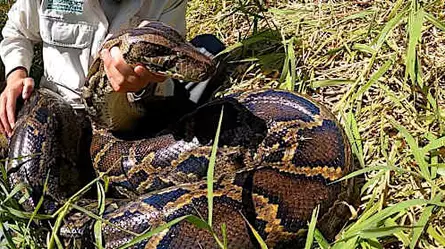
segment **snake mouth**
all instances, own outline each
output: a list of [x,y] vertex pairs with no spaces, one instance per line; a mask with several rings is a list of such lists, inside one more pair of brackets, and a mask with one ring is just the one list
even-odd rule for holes
[[177,61],[177,56],[175,55],[167,55],[163,56],[152,56],[154,57],[147,56],[143,56],[140,61],[140,63],[146,66],[148,70],[155,70],[155,72],[159,73],[163,73],[167,72],[170,68],[174,68],[174,66]]
[[165,77],[170,78],[181,80],[186,80],[186,79],[183,75],[178,73],[174,70],[170,69],[164,70],[157,67],[159,66],[155,65],[150,65],[144,64],[145,68],[151,72],[151,73],[156,75],[157,76]]
[[[169,77],[180,80],[184,80],[188,79],[187,74],[185,73],[180,73],[176,64],[178,61],[178,56],[174,55],[168,55],[164,56],[158,56],[150,57],[144,56],[140,63],[152,73],[159,76]],[[196,79],[192,79],[192,81],[194,80]]]

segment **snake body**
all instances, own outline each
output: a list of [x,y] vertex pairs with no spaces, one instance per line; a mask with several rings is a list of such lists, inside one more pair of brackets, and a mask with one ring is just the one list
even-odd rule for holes
[[[185,215],[208,216],[207,185],[205,179],[214,137],[222,108],[223,117],[216,160],[213,207],[213,230],[220,239],[224,226],[228,248],[255,248],[259,246],[251,229],[254,228],[270,248],[294,248],[304,235],[313,210],[319,205],[318,227],[328,240],[332,240],[351,215],[347,203],[353,202],[353,185],[351,181],[334,182],[352,170],[352,163],[350,146],[340,125],[326,108],[304,96],[287,91],[273,90],[251,90],[243,92],[236,92],[212,101],[181,117],[154,135],[130,139],[118,138],[111,130],[127,129],[133,126],[116,114],[119,109],[107,102],[116,100],[119,94],[110,91],[101,63],[97,59],[90,71],[89,80],[84,89],[84,102],[94,125],[98,127],[93,133],[90,151],[95,172],[105,174],[112,190],[131,199],[108,199],[103,215],[102,234],[105,247],[110,248],[120,246],[149,229],[153,229]],[[212,62],[182,40],[178,40],[180,36],[169,27],[160,23],[153,22],[144,30],[128,31],[110,40],[108,46],[120,46],[125,58],[141,58],[141,51],[153,54],[143,59],[151,70],[165,73],[177,78],[201,80],[209,76],[214,67]],[[218,248],[218,244],[209,232],[183,220],[177,224],[137,244],[133,248]],[[60,171],[52,170],[42,164],[42,158],[52,159],[61,151],[50,150],[36,162],[17,164],[9,168],[9,180],[14,185],[21,181],[31,183],[27,177],[36,178],[37,184],[30,184],[33,191],[42,187],[47,175],[63,180]],[[81,212],[74,212],[66,217],[60,235],[69,243],[81,243],[83,247],[93,247],[95,219]],[[38,141],[33,143],[43,147],[47,142],[49,147],[62,143],[49,143],[57,134],[48,133],[40,116],[48,104],[44,101],[33,103],[26,104],[36,109],[27,116],[34,124],[26,123],[18,127],[14,135],[30,142],[29,134],[33,132],[40,136]],[[56,181],[46,195],[50,197],[49,207],[57,206],[69,193]],[[137,113],[129,118],[137,121],[144,112],[144,107],[126,101],[125,113]],[[10,146],[10,158],[25,151],[14,147],[17,143],[13,141]],[[71,145],[71,153],[62,154],[61,158],[71,158],[79,152],[72,149],[80,147]],[[49,94],[39,90],[32,99],[46,99]],[[84,207],[90,210],[97,210],[97,202]],[[54,112],[65,113],[67,108],[63,108]],[[119,99],[126,100],[126,96],[120,94]],[[153,43],[158,50],[153,53]],[[156,57],[163,51],[163,58]],[[131,55],[134,48],[139,52]],[[54,119],[62,122],[56,114]],[[39,195],[31,195],[33,200]]]

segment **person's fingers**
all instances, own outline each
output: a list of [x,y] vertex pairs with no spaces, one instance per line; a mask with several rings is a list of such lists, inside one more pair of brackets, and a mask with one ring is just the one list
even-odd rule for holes
[[118,47],[114,47],[109,50],[106,49],[101,52],[101,57],[104,62],[104,69],[107,76],[114,91],[121,92],[135,92],[140,90],[145,87],[148,83],[153,82],[161,82],[165,81],[166,77],[162,75],[153,73],[148,70],[143,66],[137,66],[134,68],[127,64],[124,59],[121,52]]
[[3,93],[0,97],[0,131],[2,134],[6,134],[5,128],[3,127],[3,123],[1,119],[1,117],[4,112],[5,108],[2,108],[3,105],[1,105],[2,103],[2,99],[4,98]]
[[122,86],[125,80],[124,76],[113,66],[113,58],[112,58],[109,50],[105,49],[101,51],[101,57],[104,63],[104,69],[108,79],[113,89],[118,92],[123,92],[124,90]]
[[149,24],[151,22],[147,20],[143,20],[138,26],[138,28],[144,27],[145,26]]
[[139,77],[134,71],[132,67],[126,64],[119,49],[116,47],[114,47],[110,50],[103,50],[101,53],[102,59],[104,62],[104,69],[107,76],[114,91],[119,92],[125,92],[138,91],[146,85],[141,85]]
[[8,120],[6,111],[6,107],[7,97],[6,93],[3,93],[0,98],[0,120],[2,124],[4,131],[9,137],[10,131],[12,129],[10,129]]
[[35,84],[33,79],[29,77],[24,79],[23,84],[24,86],[22,92],[22,98],[25,100],[29,98],[34,89]]
[[141,81],[146,83],[153,82],[151,83],[157,82],[157,83],[165,81],[167,78],[168,77],[159,74],[153,73],[146,69],[144,66],[139,65],[134,68],[134,72],[141,78]]
[[101,54],[102,58],[104,61],[104,69],[107,76],[114,91],[119,92],[139,91],[141,88],[138,83],[138,76],[134,72],[131,66],[127,65],[124,60],[118,48],[113,48],[110,50],[104,50]]
[[107,49],[102,49],[100,53],[100,56],[102,60],[104,63],[104,67],[106,68],[110,67],[112,62],[112,58],[109,50]]
[[6,135],[5,129],[4,128],[2,124],[2,122],[0,122],[0,132],[1,134],[5,134]]
[[[9,131],[7,132],[11,134],[15,124],[15,112],[16,106],[17,96],[15,96],[14,92],[11,91],[8,95],[6,103],[6,109],[9,126]],[[7,129],[8,131],[8,126]]]
[[118,47],[112,47],[110,50],[110,55],[113,59],[112,66],[114,66],[122,75],[131,76],[135,74],[133,68],[129,65],[126,63],[120,50]]

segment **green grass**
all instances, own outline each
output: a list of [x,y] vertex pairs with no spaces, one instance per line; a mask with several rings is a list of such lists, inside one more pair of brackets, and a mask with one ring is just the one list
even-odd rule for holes
[[[360,191],[362,203],[357,209],[350,209],[358,214],[340,233],[334,243],[328,244],[316,227],[316,218],[311,219],[306,247],[333,248],[384,248],[394,243],[399,243],[405,248],[445,248],[445,211],[444,206],[445,162],[445,17],[443,0],[420,1],[412,0],[385,0],[365,1],[314,1],[271,1],[267,4],[262,1],[243,0],[233,1],[204,1],[189,0],[188,21],[189,37],[204,33],[214,33],[229,46],[225,54],[219,55],[228,61],[231,77],[232,89],[244,89],[268,87],[290,89],[307,94],[328,106],[342,123],[349,138],[358,169],[342,180],[361,175],[366,179]],[[39,233],[50,233],[49,244],[55,247],[60,247],[56,231],[68,207],[83,211],[95,219],[96,243],[101,241],[100,227],[107,222],[101,218],[105,186],[97,185],[99,199],[98,214],[89,213],[74,204],[75,197],[52,216],[21,212],[16,200],[10,197],[12,192],[2,181],[0,195],[0,227],[5,235],[0,247],[19,248],[23,247],[38,248],[46,241],[38,241]],[[226,225],[219,234],[212,230],[212,163],[208,175],[209,196],[209,210],[207,220],[200,217],[186,216],[136,237],[132,243],[145,239],[177,222],[186,220],[211,233],[221,248],[227,248]],[[52,231],[33,231],[27,226],[30,219],[37,220],[55,219],[56,223]],[[262,248],[267,248],[259,238]],[[312,216],[317,218],[317,209]],[[94,181],[89,187],[96,186]]]
[[[259,1],[232,1],[216,6],[213,2],[211,17],[204,19],[194,19],[195,14],[204,15],[200,10],[192,10],[189,14],[189,26],[194,31],[211,22],[218,35],[231,46],[230,65],[234,68],[231,81],[235,89],[274,87],[291,89],[308,94],[330,107],[343,124],[351,143],[359,170],[351,175],[365,175],[366,181],[361,190],[362,205],[358,209],[358,217],[340,233],[336,242],[331,246],[337,248],[382,248],[398,240],[405,248],[444,248],[445,224],[443,202],[445,143],[444,145],[445,91],[445,20],[443,10],[444,1],[422,1],[408,0],[386,1],[378,0],[360,4],[355,1],[278,1],[259,7]],[[320,243],[319,247],[326,248],[326,243]],[[239,10],[241,2],[245,11]],[[259,13],[257,17],[251,13]]]

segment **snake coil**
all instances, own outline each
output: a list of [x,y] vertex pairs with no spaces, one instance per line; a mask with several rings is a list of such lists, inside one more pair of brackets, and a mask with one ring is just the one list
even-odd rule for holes
[[[143,232],[163,225],[185,215],[207,216],[207,187],[205,179],[214,137],[222,107],[224,111],[216,162],[213,207],[213,228],[218,237],[222,237],[222,228],[225,223],[228,248],[255,248],[259,246],[249,224],[256,230],[270,248],[295,248],[304,235],[313,210],[319,205],[318,229],[331,241],[351,215],[347,203],[353,202],[353,183],[349,181],[334,182],[352,170],[351,150],[343,130],[332,114],[320,104],[304,96],[286,91],[266,89],[236,92],[210,102],[193,110],[178,114],[158,133],[125,140],[108,129],[127,129],[142,116],[147,115],[149,121],[151,113],[144,107],[125,104],[126,114],[133,113],[131,122],[123,121],[114,102],[119,97],[124,103],[127,96],[111,91],[100,59],[96,59],[90,70],[89,79],[83,91],[84,102],[95,127],[91,141],[82,133],[87,125],[74,115],[72,110],[59,96],[45,89],[38,90],[22,109],[10,144],[9,159],[31,154],[38,155],[29,159],[9,160],[8,177],[13,187],[22,182],[30,186],[29,198],[24,203],[24,209],[32,210],[40,196],[45,193],[45,200],[42,210],[51,214],[72,194],[85,184],[85,173],[94,168],[97,174],[105,174],[113,192],[131,199],[108,199],[102,214],[102,235],[104,246],[110,248],[121,246]],[[214,66],[212,60],[199,53],[171,28],[161,23],[151,22],[147,27],[129,30],[107,42],[105,46],[119,46],[128,63],[141,63],[151,70],[178,78],[198,81],[210,76]],[[184,220],[137,244],[133,248],[219,248],[211,234]],[[72,211],[65,219],[60,234],[67,245],[73,243],[85,248],[94,247],[94,219],[84,213]],[[160,99],[156,108],[163,114],[171,99]],[[91,201],[83,207],[97,213],[97,201]],[[43,192],[45,182],[49,189]],[[92,160],[85,160],[90,154]]]

